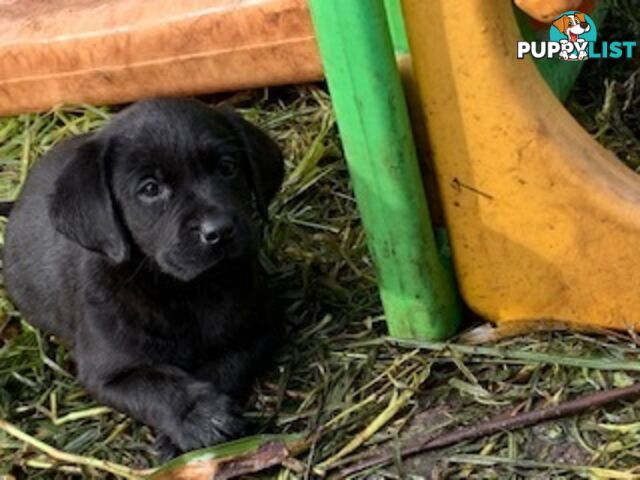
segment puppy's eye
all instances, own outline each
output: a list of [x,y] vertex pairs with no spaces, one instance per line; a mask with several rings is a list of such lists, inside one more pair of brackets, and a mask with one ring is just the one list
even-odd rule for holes
[[223,156],[219,161],[218,170],[220,175],[226,178],[231,178],[235,176],[238,170],[238,165],[236,160],[229,156]]
[[142,183],[138,190],[138,194],[142,197],[149,199],[157,198],[160,195],[161,189],[160,185],[157,181],[152,179],[148,179],[143,182]]

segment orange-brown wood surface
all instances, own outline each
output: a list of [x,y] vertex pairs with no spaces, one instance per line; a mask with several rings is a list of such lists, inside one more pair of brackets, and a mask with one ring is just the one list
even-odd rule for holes
[[0,0],[0,115],[42,110],[60,103],[85,103],[102,104],[119,103],[160,94],[198,94],[316,80],[322,78],[322,70],[306,0]]

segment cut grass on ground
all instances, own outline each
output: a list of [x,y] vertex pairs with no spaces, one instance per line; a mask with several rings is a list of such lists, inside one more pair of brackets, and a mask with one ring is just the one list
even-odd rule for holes
[[[500,342],[481,355],[458,348],[422,350],[395,346],[383,340],[385,329],[372,268],[343,160],[328,96],[321,87],[311,86],[242,93],[226,99],[250,118],[270,130],[285,150],[288,174],[285,187],[272,209],[272,220],[265,235],[264,262],[273,277],[274,286],[286,300],[289,340],[272,372],[259,383],[247,414],[258,432],[310,432],[323,425],[327,431],[293,466],[258,475],[253,478],[303,479],[313,477],[321,467],[331,472],[375,444],[399,441],[422,431],[446,431],[503,413],[519,412],[600,390],[640,381],[637,365],[640,360],[640,340],[627,334],[539,333]],[[153,465],[151,431],[133,420],[96,404],[74,380],[72,363],[65,348],[22,321],[1,290],[0,295],[0,416],[38,439],[67,452],[141,468]],[[400,478],[412,472],[426,478],[640,478],[640,401],[625,403],[509,433],[501,433],[377,469],[377,478]],[[568,106],[585,127],[633,168],[640,166],[637,78],[639,69],[636,60],[628,62],[589,61]],[[30,164],[60,138],[98,128],[110,116],[109,109],[81,107],[60,109],[47,114],[0,119],[0,195],[13,197]],[[56,461],[0,431],[0,476],[35,479],[104,478],[104,474],[89,467]],[[613,13],[603,33],[620,26],[624,14],[625,36],[638,35],[639,6],[630,13]],[[367,428],[372,435],[350,453],[338,454]],[[593,359],[586,366],[565,359]],[[358,478],[372,478],[373,471],[364,471]]]

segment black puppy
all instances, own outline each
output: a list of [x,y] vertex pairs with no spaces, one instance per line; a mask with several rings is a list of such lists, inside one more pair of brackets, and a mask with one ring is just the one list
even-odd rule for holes
[[240,415],[253,380],[276,346],[281,324],[271,308],[257,260],[257,234],[253,204],[264,217],[269,202],[282,184],[283,166],[280,150],[267,135],[232,112],[215,110],[193,100],[157,99],[139,102],[116,115],[106,127],[94,134],[82,135],[57,145],[34,166],[10,217],[6,234],[4,266],[8,291],[29,322],[56,335],[72,348],[80,381],[97,399],[158,429],[165,455],[203,447],[237,436],[244,430]]

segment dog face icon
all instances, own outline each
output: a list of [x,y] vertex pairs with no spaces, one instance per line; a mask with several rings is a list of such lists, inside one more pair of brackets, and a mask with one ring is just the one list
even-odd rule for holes
[[581,36],[591,31],[591,24],[587,21],[587,17],[584,13],[576,12],[572,12],[561,16],[554,21],[553,25],[560,33],[563,38],[559,40],[562,46],[562,50],[558,57],[566,61],[581,61],[589,59],[587,50],[588,42]]
[[590,25],[586,20],[585,14],[577,12],[562,16],[553,22],[553,25],[561,32],[566,35],[568,40],[572,42],[576,42],[580,36],[592,29]]

